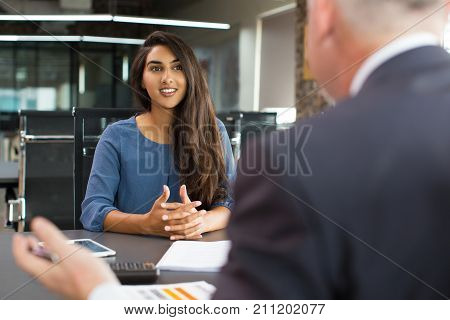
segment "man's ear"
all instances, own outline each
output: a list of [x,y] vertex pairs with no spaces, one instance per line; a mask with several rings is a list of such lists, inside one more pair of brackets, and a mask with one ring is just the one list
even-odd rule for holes
[[330,35],[334,33],[336,21],[337,4],[337,0],[314,0],[313,7],[314,13],[316,17],[317,28],[316,29],[318,37],[321,41],[326,40]]

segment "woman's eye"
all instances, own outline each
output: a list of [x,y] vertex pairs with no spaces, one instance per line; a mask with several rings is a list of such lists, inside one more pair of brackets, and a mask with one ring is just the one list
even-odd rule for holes
[[173,69],[179,71],[183,70],[182,69],[182,66],[181,65],[177,65],[176,67],[175,65]]
[[155,66],[153,66],[149,69],[152,71],[161,71],[161,67]]

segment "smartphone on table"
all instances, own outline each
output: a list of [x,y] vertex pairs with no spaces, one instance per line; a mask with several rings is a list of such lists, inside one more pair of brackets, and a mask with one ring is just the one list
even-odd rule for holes
[[[75,244],[80,246],[90,251],[94,257],[107,257],[116,255],[115,251],[91,239],[74,239],[72,240],[68,240],[67,244]],[[32,253],[36,255],[47,259],[53,262],[57,262],[58,258],[55,254],[51,253],[45,246],[44,242],[40,242],[37,247],[32,249]]]

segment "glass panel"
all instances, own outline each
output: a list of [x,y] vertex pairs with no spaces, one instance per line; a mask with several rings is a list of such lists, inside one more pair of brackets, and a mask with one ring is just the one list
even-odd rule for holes
[[112,107],[112,102],[113,80],[112,46],[107,44],[101,45],[90,45],[82,45],[82,53],[79,57],[78,80],[79,107],[85,108],[90,107],[103,107],[105,108]]
[[36,89],[37,83],[37,74],[36,70],[37,62],[37,57],[36,44],[21,43],[17,50],[17,66],[15,74],[16,86],[19,108],[24,109],[36,109],[38,96]]
[[14,66],[13,53],[13,49],[12,45],[0,44],[0,111],[16,111],[18,103],[17,98],[15,94],[14,87],[14,77],[13,70]]
[[74,52],[64,44],[53,42],[49,43],[41,42],[22,42],[20,43],[0,43],[0,111],[14,112],[19,109],[44,110],[70,110],[73,106],[86,107],[117,107],[124,108],[132,106],[132,91],[129,85],[131,65],[135,54],[139,47],[132,45],[117,45],[88,43],[78,44],[81,54]]
[[44,43],[39,45],[38,60],[38,74],[37,103],[37,110],[69,110],[71,106],[70,103],[70,52],[68,47],[62,44],[52,43],[48,44]]
[[116,102],[115,106],[118,108],[126,108],[132,106],[132,90],[130,84],[130,73],[132,62],[138,48],[137,46],[116,45],[115,66],[115,73],[117,77],[115,82],[116,96]]
[[214,46],[196,46],[194,49],[195,54],[206,74],[211,95],[217,112],[220,112],[238,109],[239,91],[239,59],[238,61],[239,44],[237,36],[230,39]]

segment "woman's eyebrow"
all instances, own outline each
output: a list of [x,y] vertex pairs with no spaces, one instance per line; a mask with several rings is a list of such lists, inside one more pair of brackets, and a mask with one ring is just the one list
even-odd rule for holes
[[[160,61],[154,60],[152,60],[148,62],[147,65],[152,64],[162,64],[162,62]],[[180,61],[178,60],[180,59],[174,59],[174,60],[170,62],[172,64]]]

